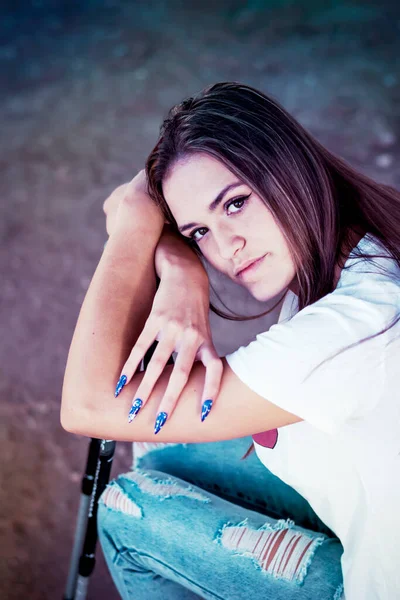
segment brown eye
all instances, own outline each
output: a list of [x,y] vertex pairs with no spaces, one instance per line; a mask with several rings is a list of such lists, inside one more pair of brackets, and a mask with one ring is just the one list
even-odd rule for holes
[[247,199],[249,198],[251,194],[249,194],[249,195],[236,198],[228,202],[225,206],[225,210],[228,211],[233,205],[236,210],[232,211],[228,213],[231,214],[239,213],[246,203]]
[[[224,206],[224,210],[230,214],[235,214],[241,212],[251,194],[251,193],[245,196],[238,197],[228,201]],[[190,240],[197,243],[197,242],[201,241],[206,234],[208,230],[207,228],[203,227],[195,230],[188,236]],[[231,211],[233,212],[228,212],[232,205],[236,210]]]
[[[195,242],[196,242],[200,241],[207,231],[207,228],[199,228],[195,230],[190,234],[189,239]],[[200,238],[196,237],[196,233],[197,235],[199,232],[201,236]]]

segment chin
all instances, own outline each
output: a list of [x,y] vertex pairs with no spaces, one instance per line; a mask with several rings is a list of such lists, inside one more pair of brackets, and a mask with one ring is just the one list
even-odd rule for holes
[[287,291],[290,282],[285,281],[275,282],[267,284],[262,281],[258,281],[246,286],[250,294],[258,301],[263,302],[267,302],[275,299],[286,291]]
[[273,299],[286,289],[286,288],[274,290],[275,289],[266,289],[262,286],[255,286],[251,288],[249,286],[248,290],[255,299],[260,302],[267,302]]

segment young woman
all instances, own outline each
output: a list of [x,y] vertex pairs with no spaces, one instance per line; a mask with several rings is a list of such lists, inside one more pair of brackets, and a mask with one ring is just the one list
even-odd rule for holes
[[[66,430],[93,437],[149,443],[149,448],[163,447],[148,454],[130,473],[121,476],[104,492],[99,510],[99,534],[108,564],[122,598],[303,599],[389,600],[400,596],[399,560],[400,556],[400,369],[400,193],[371,180],[322,147],[279,104],[254,88],[236,83],[218,83],[172,109],[143,171],[104,203],[109,239],[85,297],[69,352],[62,395],[61,423]],[[279,321],[249,344],[220,359],[213,348],[208,320],[209,286],[203,260],[247,288],[256,299],[267,302],[284,299]],[[251,435],[257,455],[240,462],[235,453]],[[159,343],[146,372],[135,372],[154,339]],[[175,365],[166,364],[173,351],[177,351]],[[156,272],[161,282],[156,292]]]

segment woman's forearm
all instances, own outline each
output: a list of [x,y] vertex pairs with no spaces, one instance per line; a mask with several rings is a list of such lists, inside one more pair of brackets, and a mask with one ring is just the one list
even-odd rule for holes
[[[168,395],[172,375],[178,365],[165,365],[154,386],[145,396],[146,401],[135,421],[128,420],[132,405],[148,373],[135,373],[116,400],[114,394],[117,379],[141,332],[152,307],[156,288],[155,275],[155,251],[163,230],[164,218],[161,212],[140,187],[141,171],[119,204],[115,218],[110,228],[110,237],[91,282],[80,312],[68,356],[62,393],[61,424],[68,431],[92,437],[127,441],[196,442],[230,439],[268,430],[301,420],[297,416],[282,410],[254,392],[240,380],[223,359],[221,384],[215,393],[205,395],[205,389],[210,387],[210,365],[215,375],[215,357],[208,351],[207,366],[196,360],[187,378],[184,370],[176,371],[179,382],[185,376],[185,384],[165,426],[156,434],[154,428],[156,415]],[[164,267],[159,291],[166,290],[167,301],[171,287],[173,302],[175,291],[195,290],[194,317],[189,313],[188,319],[189,343],[193,342],[199,312],[203,323],[208,310],[208,279],[204,278],[200,261],[191,255],[182,262],[183,250],[173,242],[171,256],[175,255],[174,259],[165,261],[165,287],[163,287]],[[216,401],[211,413],[203,423],[201,403],[205,396]],[[185,265],[184,273],[178,269]]]
[[61,419],[66,419],[83,408],[90,408],[97,403],[95,398],[108,393],[112,402],[115,387],[121,368],[143,328],[145,321],[149,314],[156,289],[156,283],[154,265],[154,253],[161,234],[161,227],[156,223],[154,229],[143,228],[132,219],[132,223],[121,229],[114,235],[110,236],[109,240],[97,267],[82,305],[70,348],[64,378],[62,397]]
[[162,235],[158,244],[155,255],[155,266],[157,274],[160,279],[168,275],[170,271],[176,267],[181,269],[190,270],[197,273],[208,281],[205,269],[199,258],[192,249],[187,246],[179,235],[173,231],[171,227],[166,224],[163,229]]

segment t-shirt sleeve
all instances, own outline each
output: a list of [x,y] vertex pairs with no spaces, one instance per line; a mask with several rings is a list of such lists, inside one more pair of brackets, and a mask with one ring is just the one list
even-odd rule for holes
[[[359,341],[382,330],[386,325],[379,307],[372,302],[336,292],[330,294],[299,312],[288,321],[275,324],[266,332],[257,335],[256,340],[225,356],[229,366],[248,387],[269,401],[290,412],[329,434],[337,432],[348,420],[360,418],[378,402],[384,386],[384,347],[382,335],[358,345]],[[340,350],[352,344],[356,346],[335,356]]]

